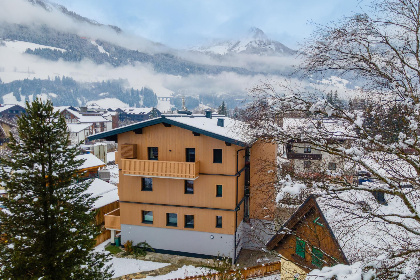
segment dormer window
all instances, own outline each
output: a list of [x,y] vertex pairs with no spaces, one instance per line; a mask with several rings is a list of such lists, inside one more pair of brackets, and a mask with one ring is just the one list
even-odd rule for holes
[[304,149],[304,153],[311,153],[311,146],[305,146]]

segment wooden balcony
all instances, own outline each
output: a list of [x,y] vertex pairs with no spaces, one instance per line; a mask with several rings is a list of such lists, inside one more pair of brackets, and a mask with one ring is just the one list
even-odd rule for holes
[[105,215],[105,228],[108,229],[114,229],[121,230],[120,213],[120,209],[118,208],[106,214]]
[[302,153],[296,153],[291,152],[287,153],[287,158],[289,159],[293,159],[310,160],[321,160],[322,158],[322,154],[318,154]]
[[138,176],[151,177],[166,178],[194,180],[199,177],[199,162],[181,162],[163,161],[145,160],[125,159],[121,159],[121,170],[124,175]]

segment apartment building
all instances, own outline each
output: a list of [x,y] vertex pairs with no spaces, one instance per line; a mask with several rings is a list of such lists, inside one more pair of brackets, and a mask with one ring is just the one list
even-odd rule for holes
[[249,218],[249,151],[253,140],[241,133],[240,124],[232,119],[207,113],[206,115],[170,115],[148,120],[91,136],[89,140],[104,139],[118,142],[118,151],[116,155],[116,162],[119,166],[119,180],[118,189],[120,201],[120,209],[105,216],[105,226],[112,231],[121,230],[122,243],[132,239],[134,244],[145,241],[151,245],[158,252],[162,252],[200,256],[225,256],[235,259],[243,245],[244,239],[243,232],[244,224]]

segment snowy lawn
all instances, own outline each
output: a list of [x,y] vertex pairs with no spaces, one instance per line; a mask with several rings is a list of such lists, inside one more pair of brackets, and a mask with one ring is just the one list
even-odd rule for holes
[[[129,274],[145,271],[149,271],[158,269],[170,265],[167,263],[162,263],[147,261],[133,259],[123,258],[117,258],[112,256],[112,258],[109,263],[111,264],[114,271],[113,278],[118,277]],[[105,246],[110,242],[110,239],[95,247],[95,251],[110,253],[105,250]]]
[[201,267],[197,267],[189,265],[187,265],[180,268],[165,275],[153,276],[149,276],[145,278],[141,278],[144,279],[163,280],[180,278],[184,278],[188,276],[194,276],[206,274],[210,273],[210,270],[206,268]]

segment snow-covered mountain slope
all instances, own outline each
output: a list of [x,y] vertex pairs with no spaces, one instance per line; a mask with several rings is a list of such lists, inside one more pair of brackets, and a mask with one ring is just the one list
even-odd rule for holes
[[287,56],[292,55],[297,52],[287,47],[280,42],[269,39],[264,32],[260,29],[255,27],[250,29],[246,37],[237,40],[221,41],[205,46],[196,47],[191,49],[193,51],[203,52],[203,53],[220,55],[239,54],[255,54],[259,55],[282,56]]

